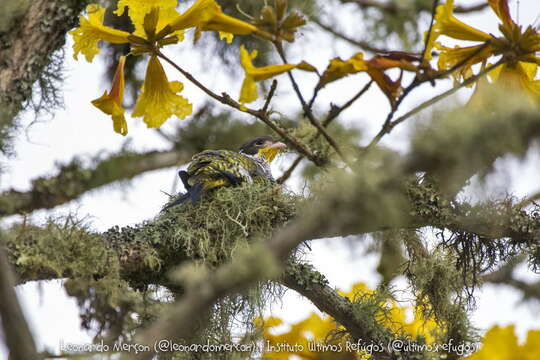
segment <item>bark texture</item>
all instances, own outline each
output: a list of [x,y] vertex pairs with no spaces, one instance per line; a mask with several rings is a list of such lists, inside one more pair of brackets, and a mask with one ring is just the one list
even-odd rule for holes
[[25,102],[32,96],[33,85],[43,74],[44,70],[50,62],[51,56],[64,45],[67,32],[77,24],[79,14],[87,3],[87,0],[63,0],[57,1],[37,0],[29,2],[23,2],[8,13],[5,13],[2,19],[4,23],[0,30],[0,151],[5,152],[8,148],[10,132],[14,125],[14,119],[23,107]]

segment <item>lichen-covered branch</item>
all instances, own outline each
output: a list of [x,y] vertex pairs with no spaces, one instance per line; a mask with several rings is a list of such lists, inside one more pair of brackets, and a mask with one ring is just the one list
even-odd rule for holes
[[526,256],[522,254],[511,258],[498,269],[490,273],[485,274],[481,276],[481,280],[485,283],[489,283],[499,285],[504,285],[511,286],[520,291],[523,296],[523,300],[529,300],[531,299],[540,300],[540,281],[533,282],[531,283],[515,278],[514,273],[515,268],[526,260]]
[[[506,199],[474,205],[448,197],[444,190],[452,174],[461,174],[454,179],[463,186],[463,173],[470,174],[489,168],[495,159],[507,153],[523,154],[533,140],[540,135],[540,119],[537,113],[521,106],[481,117],[476,116],[473,124],[464,113],[460,119],[440,117],[417,134],[410,154],[402,158],[371,150],[353,172],[339,170],[329,171],[314,188],[306,206],[299,205],[297,197],[271,185],[250,185],[243,188],[222,188],[196,206],[189,205],[174,207],[152,220],[134,227],[114,228],[103,234],[95,234],[79,226],[60,226],[53,222],[45,230],[24,223],[9,232],[8,252],[21,281],[57,277],[73,278],[65,287],[87,308],[89,296],[91,305],[84,315],[88,324],[99,314],[93,307],[106,305],[105,327],[114,331],[128,314],[141,308],[140,292],[151,286],[160,285],[173,289],[177,300],[165,320],[158,320],[146,341],[157,335],[174,338],[192,334],[192,318],[204,319],[217,301],[270,278],[275,278],[292,250],[305,240],[394,229],[416,229],[427,226],[451,231],[452,235],[441,240],[441,247],[451,253],[456,269],[467,269],[471,275],[459,282],[459,271],[450,273],[443,265],[444,252],[415,263],[410,274],[426,274],[414,282],[426,305],[434,311],[451,309],[451,314],[462,314],[460,303],[448,303],[450,292],[425,292],[435,285],[452,281],[460,288],[480,273],[516,251],[528,254],[532,265],[540,265],[540,215],[533,210],[525,212]],[[170,271],[193,260],[214,270],[192,273],[199,276],[168,277]],[[466,321],[459,317],[449,327],[448,335],[456,339],[466,339],[467,330]],[[458,138],[463,152],[447,150]],[[428,170],[431,176],[417,177],[417,172]],[[482,136],[489,136],[496,144],[486,141]],[[324,309],[331,304],[318,300]],[[100,302],[97,293],[109,300]],[[268,239],[259,245],[258,239]],[[157,319],[154,312],[149,318]]]
[[[375,314],[361,314],[361,316],[355,311],[353,305],[349,299],[337,293],[334,289],[330,287],[324,275],[315,270],[311,265],[295,263],[289,264],[279,281],[287,287],[297,292],[308,299],[321,311],[331,316],[340,324],[345,327],[354,340],[369,343],[387,342],[390,337],[391,332],[387,331],[383,326],[377,323]],[[394,359],[393,355],[386,350],[382,352],[374,355],[374,359]]]
[[97,161],[94,165],[84,166],[79,159],[75,159],[68,164],[60,166],[58,174],[51,177],[40,177],[33,180],[31,190],[23,192],[13,189],[0,193],[0,216],[29,213],[38,209],[48,209],[76,199],[85,192],[116,181],[127,180],[145,172],[183,164],[189,161],[191,154],[178,150],[154,151],[145,153],[121,152],[101,161]]

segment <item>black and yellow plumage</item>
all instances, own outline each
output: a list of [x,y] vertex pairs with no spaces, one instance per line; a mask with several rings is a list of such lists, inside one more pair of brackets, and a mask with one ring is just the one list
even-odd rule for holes
[[234,186],[245,182],[250,183],[261,181],[273,181],[270,164],[279,153],[285,148],[285,144],[276,140],[270,136],[261,136],[250,140],[242,145],[238,152],[227,150],[207,150],[194,155],[186,171],[180,171],[179,175],[187,191],[172,203],[167,205],[165,209],[184,202],[190,199],[194,205],[199,201],[201,194],[222,186]]

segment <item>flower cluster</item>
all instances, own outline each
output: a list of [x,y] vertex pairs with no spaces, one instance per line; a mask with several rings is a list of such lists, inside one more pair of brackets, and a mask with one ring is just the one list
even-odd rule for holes
[[[472,66],[480,63],[484,67],[490,62],[494,62],[493,57],[502,56],[502,64],[493,70],[489,75],[493,83],[501,82],[506,86],[525,92],[534,101],[540,101],[540,81],[535,79],[540,63],[540,58],[536,53],[540,51],[540,33],[532,26],[524,27],[518,24],[512,19],[509,9],[508,0],[489,0],[488,4],[500,21],[499,28],[501,35],[497,36],[482,31],[465,24],[453,15],[454,0],[448,0],[443,4],[438,6],[434,23],[427,48],[426,55],[429,60],[433,48],[440,51],[438,62],[439,70],[443,71],[456,68],[457,72],[455,76],[458,82],[474,75]],[[477,42],[477,44],[464,47],[449,47],[437,42],[438,38],[443,35],[458,40]]]
[[[183,118],[192,113],[192,107],[186,99],[178,94],[183,88],[183,84],[177,81],[169,82],[158,57],[159,49],[167,45],[175,44],[183,40],[183,30],[190,28],[195,28],[195,39],[198,39],[203,31],[216,31],[220,33],[220,37],[230,42],[235,34],[262,34],[255,26],[224,14],[215,0],[198,0],[182,14],[176,11],[177,0],[120,0],[114,13],[119,16],[127,11],[135,30],[131,33],[111,28],[103,25],[105,9],[96,4],[89,5],[86,10],[87,15],[80,18],[80,26],[70,32],[74,40],[73,46],[75,59],[82,53],[90,63],[99,52],[98,43],[104,41],[116,44],[129,43],[131,47],[130,55],[149,54],[150,56],[141,93],[136,102],[132,116],[143,118],[148,127],[159,127],[171,116]],[[124,114],[123,102],[125,57],[121,57],[118,63],[111,90],[91,103],[112,118],[114,130],[123,135],[127,135],[127,124]],[[255,82],[259,78],[255,76]]]

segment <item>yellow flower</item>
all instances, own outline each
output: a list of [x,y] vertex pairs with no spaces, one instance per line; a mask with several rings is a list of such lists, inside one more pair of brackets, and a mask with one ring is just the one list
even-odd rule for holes
[[231,44],[233,40],[234,36],[233,34],[226,32],[219,31],[219,36],[221,40],[225,40],[228,44]]
[[192,105],[183,97],[175,93],[183,90],[183,84],[177,81],[169,82],[162,66],[156,56],[152,56],[147,67],[146,75],[141,94],[136,103],[135,108],[132,114],[133,117],[142,117],[149,128],[156,128],[160,126],[169,118],[174,115],[182,119],[192,113]]
[[431,50],[434,46],[435,42],[440,35],[444,35],[461,40],[478,41],[482,42],[491,40],[491,36],[482,31],[476,29],[462,22],[453,15],[454,0],[447,0],[445,4],[439,5],[436,10],[435,21],[430,36],[428,45],[426,49],[426,59],[431,59]]
[[125,82],[124,81],[124,69],[126,56],[121,56],[113,79],[111,91],[109,93],[105,92],[101,97],[92,101],[92,104],[105,113],[112,116],[114,131],[124,136],[128,133],[127,124],[124,115],[124,109],[122,106]]
[[[267,359],[281,359],[288,360],[293,355],[303,360],[369,360],[371,356],[361,351],[353,352],[347,350],[347,337],[335,337],[329,336],[334,330],[343,331],[343,327],[336,323],[334,319],[328,316],[322,316],[312,313],[309,317],[295,324],[291,324],[290,331],[277,335],[273,334],[273,329],[283,324],[281,319],[274,317],[270,317],[264,320],[256,319],[255,324],[263,330],[263,337],[266,342],[265,351],[262,358]],[[431,334],[438,326],[433,320],[425,320],[416,314],[414,321],[407,323],[405,315],[405,308],[399,307],[397,302],[391,302],[390,307],[390,316],[385,318],[381,316],[378,320],[390,330],[398,334],[404,333],[414,336],[423,335],[429,344],[436,340]],[[338,291],[341,296],[347,297],[350,301],[354,302],[358,296],[369,296],[374,293],[364,283],[356,283],[349,293]],[[313,347],[314,343],[329,345],[333,347],[320,348]],[[380,306],[387,306],[383,301]]]
[[129,43],[128,39],[129,33],[124,31],[114,29],[103,25],[103,20],[105,9],[98,5],[94,4],[91,4],[87,6],[86,10],[88,14],[88,20],[83,16],[80,17],[80,27],[76,28],[68,33],[73,37],[74,41],[73,47],[74,51],[74,57],[77,61],[79,53],[83,53],[87,61],[91,62],[96,54],[100,52],[97,46],[98,41],[103,40],[112,43]]
[[[354,360],[359,359],[359,355],[346,350],[346,345],[343,338],[325,341],[329,333],[338,327],[333,319],[327,316],[321,317],[313,312],[309,317],[295,324],[291,324],[291,329],[285,333],[277,335],[273,335],[270,330],[275,327],[280,325],[284,322],[280,318],[271,317],[267,318],[264,322],[259,319],[256,324],[263,329],[263,334],[265,341],[265,351],[262,358],[267,359],[282,359],[286,360],[290,359],[293,355],[302,360]],[[325,352],[320,346],[318,349],[312,348],[315,343],[322,345],[333,346],[325,348]]]
[[[453,74],[458,81],[474,76],[472,66],[479,63],[485,64],[489,62],[490,57],[503,55],[504,64],[493,70],[498,75],[490,75],[493,81],[499,81],[520,91],[524,91],[533,101],[540,101],[540,83],[534,78],[540,62],[540,57],[536,56],[536,52],[540,51],[540,35],[534,27],[529,26],[524,29],[514,22],[510,15],[508,0],[489,0],[488,4],[501,22],[499,26],[502,36],[489,35],[462,22],[453,16],[453,0],[449,0],[444,4],[438,7],[432,32],[426,53],[427,59],[431,54],[431,49],[434,47],[441,51],[438,62],[439,70],[444,71],[460,65],[457,72]],[[482,42],[481,44],[465,47],[446,47],[434,41],[442,34],[455,39]]]
[[514,331],[514,326],[511,325],[504,328],[495,326],[486,333],[482,341],[482,346],[479,351],[465,358],[464,360],[512,360],[516,359],[525,360],[532,360],[540,358],[540,330],[530,330],[527,334],[527,338],[525,344],[521,345],[518,344],[518,339]]
[[[152,9],[159,8],[159,19],[156,26],[155,32],[157,33],[167,25],[178,17],[178,13],[176,10],[177,4],[177,0],[119,0],[114,14],[121,16],[129,9],[129,16],[135,28],[134,34],[141,37],[145,37],[144,24],[145,16],[150,13]],[[182,32],[175,33],[173,35],[180,36],[179,40],[182,40]]]
[[525,91],[532,103],[533,102],[540,102],[540,80],[534,80],[536,76],[538,68],[536,64],[521,62],[517,62],[515,63],[510,63],[501,65],[490,74],[491,80],[495,83],[499,83],[504,84],[506,91]]
[[[112,43],[131,43],[131,54],[137,55],[147,53],[151,54],[142,91],[136,102],[133,117],[142,116],[148,127],[158,127],[173,115],[183,118],[192,113],[192,107],[185,98],[177,94],[184,86],[178,81],[169,82],[161,65],[157,58],[159,48],[182,41],[184,28],[196,27],[196,39],[202,31],[218,31],[221,38],[230,43],[233,39],[233,34],[246,34],[260,31],[252,25],[224,14],[215,0],[199,0],[181,15],[176,12],[177,0],[119,0],[114,14],[121,16],[127,11],[135,29],[133,33],[117,30],[103,25],[105,9],[98,5],[92,4],[87,6],[87,17],[81,15],[79,27],[70,32],[74,40],[74,56],[76,60],[79,53],[83,53],[88,61],[92,61],[95,55],[99,52],[98,41],[106,41]],[[99,109],[112,116],[115,130],[123,135],[127,134],[127,127],[122,106],[123,81],[123,68],[126,60],[122,58],[116,73],[111,91],[92,102]]]
[[229,16],[223,13],[218,3],[214,0],[198,0],[174,21],[170,25],[171,29],[178,30],[194,27],[198,27],[200,30],[205,31],[210,30],[227,32],[233,34],[248,34],[253,32],[258,29],[250,24],[235,18]]
[[178,17],[170,24],[170,28],[175,31],[192,27],[196,27],[195,39],[199,39],[201,31],[220,31],[220,38],[225,38],[228,43],[232,42],[233,34],[242,34],[259,33],[258,29],[253,25],[227,15],[223,13],[218,3],[214,0],[197,0],[191,7]]
[[308,71],[315,71],[317,70],[305,62],[302,62],[298,64],[292,64],[272,65],[260,67],[255,67],[251,61],[257,57],[258,52],[254,50],[250,53],[246,50],[243,44],[240,48],[240,61],[245,73],[245,77],[242,86],[239,101],[242,103],[249,103],[255,101],[258,96],[256,82],[268,79],[293,69],[296,68]]

